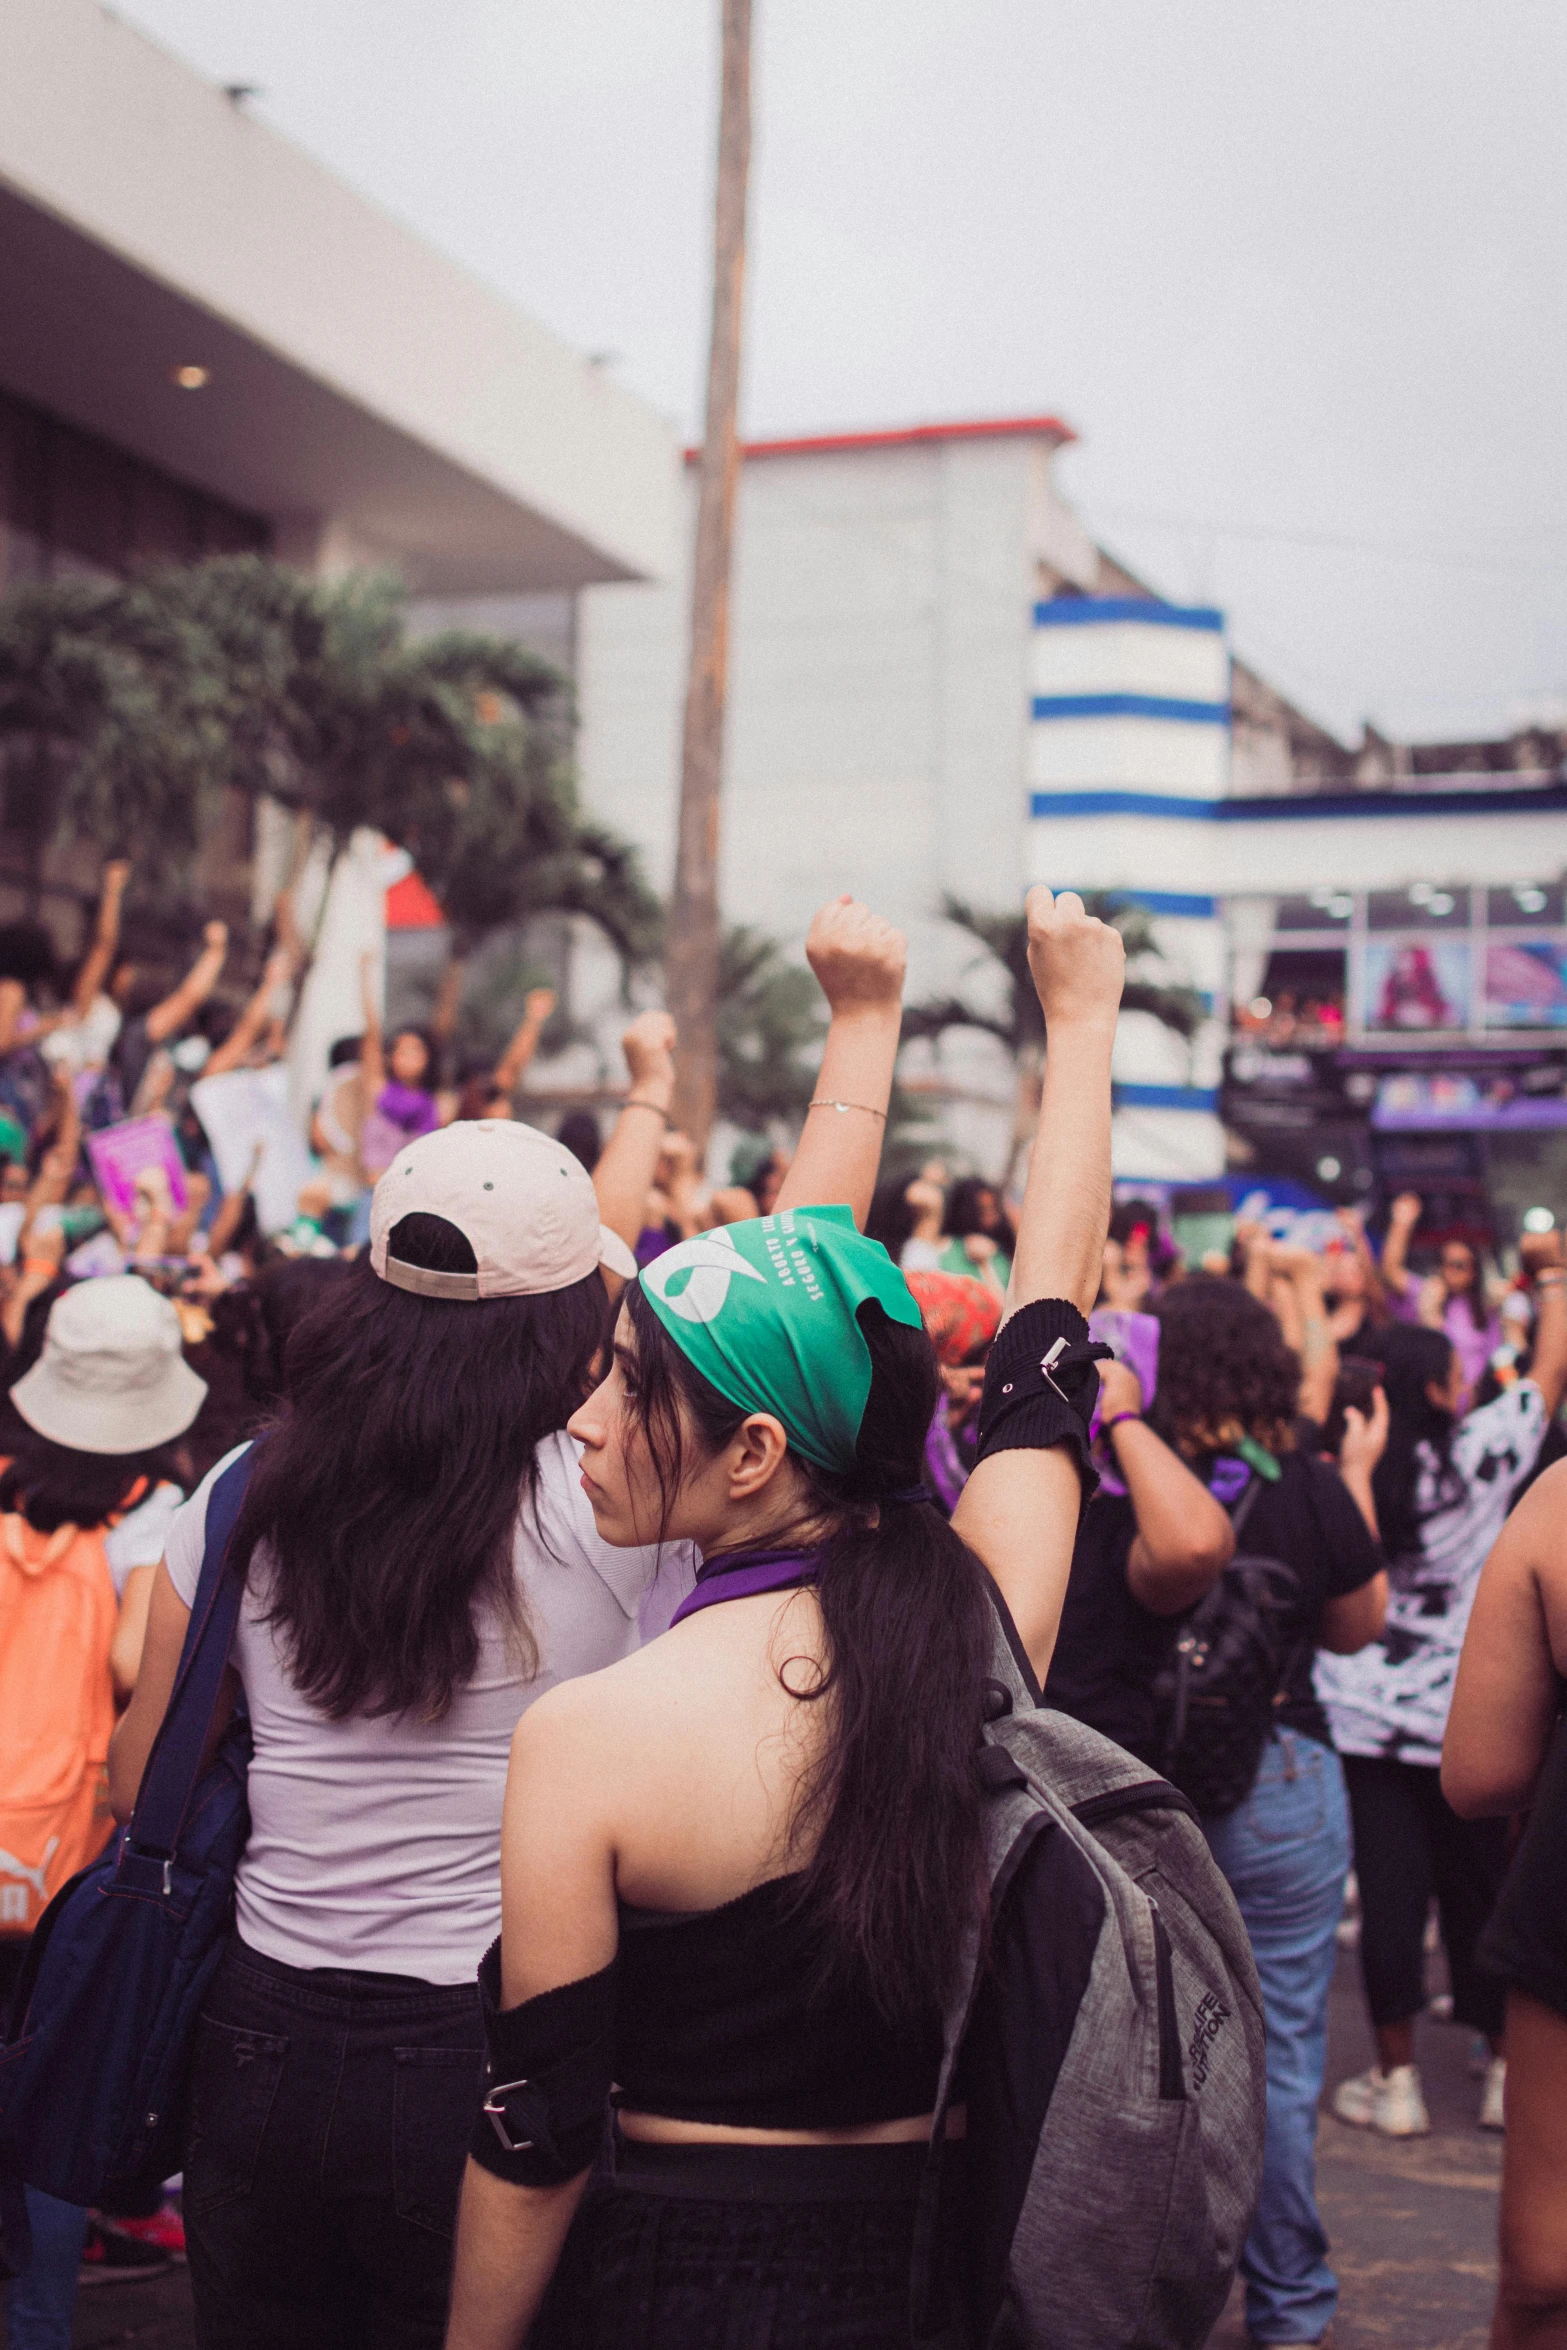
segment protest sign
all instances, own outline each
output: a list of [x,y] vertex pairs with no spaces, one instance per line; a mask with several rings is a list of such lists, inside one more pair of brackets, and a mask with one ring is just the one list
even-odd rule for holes
[[100,1194],[110,1210],[125,1217],[138,1214],[140,1206],[136,1180],[148,1169],[161,1169],[166,1178],[174,1213],[183,1213],[189,1203],[186,1169],[173,1132],[166,1118],[153,1114],[116,1123],[87,1136],[86,1147]]
[[299,1191],[313,1178],[314,1164],[289,1109],[287,1065],[276,1062],[263,1069],[239,1069],[199,1080],[191,1089],[190,1101],[208,1137],[225,1194],[251,1186],[262,1231],[269,1236],[288,1228],[298,1212]]

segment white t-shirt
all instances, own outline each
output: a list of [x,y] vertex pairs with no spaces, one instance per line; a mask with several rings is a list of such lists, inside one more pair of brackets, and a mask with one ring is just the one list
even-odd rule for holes
[[112,999],[100,993],[95,998],[84,1018],[63,1023],[46,1038],[41,1049],[47,1061],[69,1067],[73,1075],[105,1066],[122,1026],[122,1014]]
[[179,1485],[164,1481],[104,1535],[104,1547],[117,1595],[122,1595],[130,1572],[137,1567],[156,1566],[164,1556],[169,1530],[185,1498]]
[[1469,1413],[1454,1430],[1450,1456],[1461,1496],[1442,1508],[1437,1458],[1428,1444],[1419,1446],[1416,1505],[1422,1519],[1420,1552],[1390,1562],[1388,1607],[1382,1637],[1352,1655],[1318,1654],[1314,1677],[1338,1751],[1438,1768],[1456,1673],[1481,1569],[1505,1521],[1514,1493],[1535,1462],[1546,1428],[1544,1398],[1532,1380],[1520,1380],[1488,1404]]
[[[579,1480],[577,1448],[559,1431],[539,1445],[537,1499],[519,1517],[513,1558],[525,1615],[540,1657],[537,1674],[525,1680],[500,1626],[484,1631],[476,1674],[438,1724],[403,1716],[327,1718],[296,1691],[288,1672],[283,1633],[266,1624],[266,1553],[258,1553],[232,1650],[251,1716],[255,1750],[249,1773],[250,1836],[236,1880],[238,1932],[254,1950],[291,1966],[397,1973],[444,1985],[468,1981],[500,1928],[499,1835],[511,1735],[525,1707],[560,1681],[613,1664],[663,1628],[694,1582],[695,1557],[689,1545],[614,1550],[599,1539]],[[239,1446],[215,1467],[172,1522],[164,1555],[176,1591],[188,1607],[193,1601],[202,1563],[207,1502],[214,1480],[245,1449]]]

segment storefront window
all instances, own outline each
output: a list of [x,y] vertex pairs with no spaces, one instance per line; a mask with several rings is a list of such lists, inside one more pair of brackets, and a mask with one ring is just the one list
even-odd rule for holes
[[1534,938],[1518,935],[1488,941],[1485,957],[1485,981],[1482,1019],[1486,1029],[1567,1028],[1567,942],[1559,938]]
[[1564,891],[1561,884],[1517,883],[1508,888],[1489,890],[1486,894],[1486,920],[1490,927],[1561,925],[1567,916],[1564,912]]
[[1444,887],[1418,882],[1407,889],[1369,892],[1366,902],[1367,928],[1373,932],[1431,928],[1466,929],[1470,921],[1469,890],[1460,886]]
[[1463,1031],[1470,1026],[1472,981],[1471,950],[1467,939],[1368,940],[1364,955],[1362,1024],[1368,1030],[1394,1033]]

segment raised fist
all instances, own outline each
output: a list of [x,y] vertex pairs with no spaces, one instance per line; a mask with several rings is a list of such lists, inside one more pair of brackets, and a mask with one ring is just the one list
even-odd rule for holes
[[1028,959],[1047,1027],[1114,1028],[1124,980],[1125,950],[1120,933],[1111,925],[1086,913],[1081,897],[1070,891],[1056,896],[1040,884],[1031,889],[1027,897]]
[[1423,1204],[1419,1196],[1410,1192],[1405,1192],[1396,1197],[1391,1206],[1390,1221],[1393,1227],[1409,1231],[1418,1223],[1423,1212]]
[[898,1006],[901,1002],[907,955],[906,940],[900,931],[846,894],[824,905],[814,917],[804,946],[808,962],[834,1013],[860,1006]]
[[645,1078],[670,1072],[677,1030],[671,1016],[663,1010],[650,1010],[639,1014],[623,1034],[622,1045],[633,1088]]

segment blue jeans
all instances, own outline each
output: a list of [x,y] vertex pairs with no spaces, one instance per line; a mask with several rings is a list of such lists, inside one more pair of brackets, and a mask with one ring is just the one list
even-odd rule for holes
[[1233,1891],[1252,1942],[1263,1994],[1266,2025],[1267,2114],[1264,2171],[1259,2205],[1242,2257],[1248,2330],[1262,2343],[1315,2342],[1334,2317],[1338,2290],[1316,2201],[1314,2173],[1318,2102],[1325,2068],[1328,1997],[1350,1856],[1349,1817],[1342,1769],[1337,1753],[1314,1739],[1285,1729],[1271,1738],[1250,1796],[1233,1814],[1203,1822],[1211,1848]]
[[25,2191],[32,2250],[27,2268],[4,2288],[5,2321],[10,2350],[70,2350],[78,2282],[78,2268],[86,2227],[86,2211],[29,2187]]

